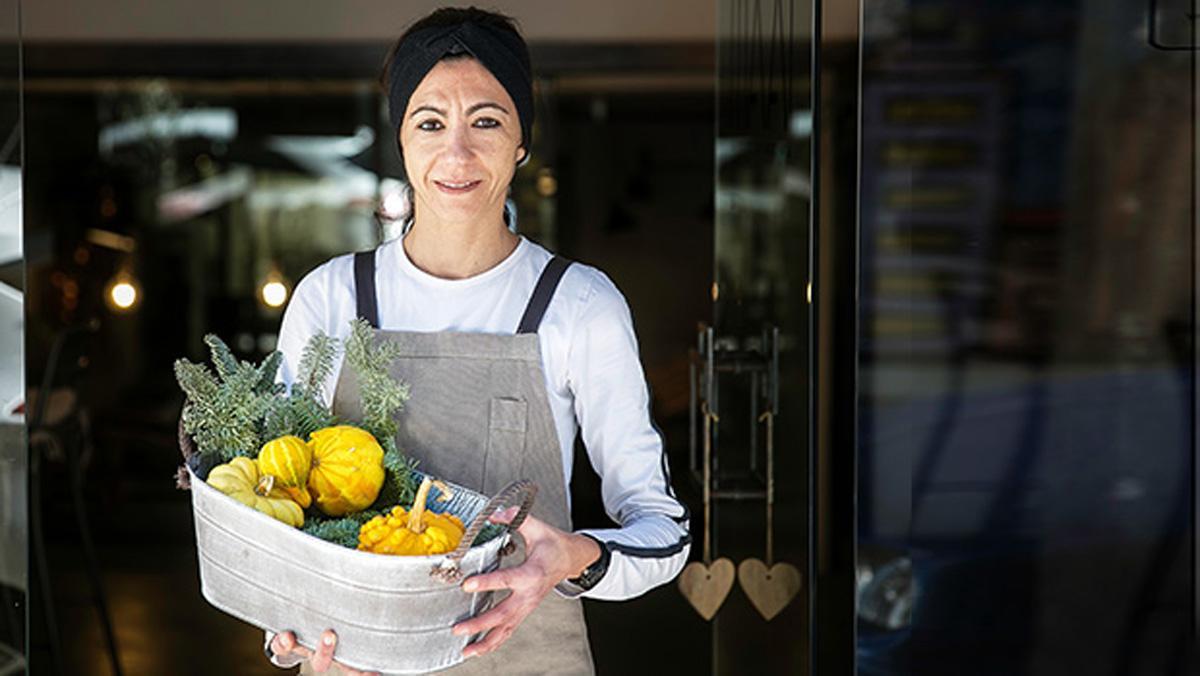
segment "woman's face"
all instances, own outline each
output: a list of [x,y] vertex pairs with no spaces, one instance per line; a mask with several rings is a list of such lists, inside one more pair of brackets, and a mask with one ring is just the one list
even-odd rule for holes
[[504,200],[517,163],[524,152],[521,148],[521,128],[515,106],[507,92],[485,67],[473,58],[441,60],[423,79],[410,98],[399,134],[407,174],[413,188],[417,214],[430,213],[441,221],[495,221],[500,224]]

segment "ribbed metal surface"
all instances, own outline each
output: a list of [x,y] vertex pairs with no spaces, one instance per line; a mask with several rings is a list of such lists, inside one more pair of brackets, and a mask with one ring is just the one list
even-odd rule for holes
[[[474,637],[452,636],[451,626],[487,608],[492,592],[467,594],[457,584],[448,584],[430,576],[430,571],[444,560],[444,556],[386,556],[352,550],[314,538],[235,501],[193,476],[192,491],[202,595],[218,609],[265,630],[294,632],[299,643],[314,649],[321,632],[330,627],[338,633],[337,660],[354,668],[391,673],[426,673],[462,662],[462,650]],[[500,549],[509,539],[506,534],[470,549],[460,564],[464,577],[497,568]],[[450,511],[468,524],[487,502],[487,497],[452,484],[455,496],[446,503],[429,502],[436,511]]]

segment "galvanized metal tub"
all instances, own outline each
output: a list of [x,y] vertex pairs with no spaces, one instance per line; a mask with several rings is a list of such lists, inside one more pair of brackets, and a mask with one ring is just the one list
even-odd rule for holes
[[469,527],[457,552],[432,556],[388,556],[353,550],[315,538],[240,503],[209,486],[189,469],[202,594],[215,607],[250,624],[272,632],[293,631],[299,644],[315,649],[321,632],[332,628],[339,635],[335,659],[352,668],[398,674],[426,673],[461,663],[463,648],[481,636],[452,636],[452,626],[489,608],[493,592],[465,593],[458,582],[466,577],[498,568],[502,556],[512,550],[508,531],[478,546],[469,547],[489,515],[501,507],[522,506],[511,527],[514,531],[528,513],[537,489],[530,481],[517,481],[492,499],[448,482],[454,497],[442,504],[431,498],[430,510],[455,514]]

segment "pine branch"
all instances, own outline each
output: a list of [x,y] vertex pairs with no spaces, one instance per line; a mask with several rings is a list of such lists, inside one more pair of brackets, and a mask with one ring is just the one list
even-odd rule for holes
[[215,455],[225,461],[240,455],[252,456],[260,446],[259,425],[270,404],[270,395],[255,392],[258,372],[251,364],[237,364],[233,371],[228,371],[229,362],[220,362],[218,374],[225,373],[220,382],[202,365],[193,364],[182,359],[175,363],[176,376],[187,397],[183,413],[184,429],[195,441],[198,452],[203,456]]
[[174,367],[177,380],[189,400],[196,401],[207,401],[215,398],[219,390],[219,384],[205,365],[192,363],[184,359],[178,359]]
[[238,360],[233,355],[227,344],[214,334],[205,334],[204,341],[210,349],[211,357],[219,377],[222,382],[229,380],[237,370],[239,366]]
[[321,395],[323,383],[332,372],[338,341],[322,333],[317,333],[308,340],[303,350],[296,378],[289,394],[274,398],[266,415],[262,429],[263,440],[269,440],[288,434],[305,438],[318,429],[336,424],[336,418],[324,405]]
[[276,397],[277,389],[270,382],[265,388],[262,384],[264,374],[278,367],[278,361],[269,358],[260,366],[238,361],[224,342],[210,333],[204,337],[211,353],[216,376],[206,367],[180,358],[175,364],[176,377],[187,397],[183,413],[184,431],[191,436],[200,455],[227,461],[237,456],[253,456],[261,445],[263,420]]
[[336,520],[328,521],[313,520],[306,522],[302,529],[307,534],[347,548],[353,549],[357,548],[359,531],[362,525],[350,517]]
[[409,396],[409,385],[392,379],[389,370],[390,365],[399,355],[402,349],[391,341],[374,341],[372,327],[364,320],[359,318],[352,321],[352,332],[345,342],[346,361],[354,371],[359,383],[363,417],[361,425],[378,439],[393,438],[398,430],[394,415],[402,409]]
[[275,381],[283,356],[281,352],[277,350],[267,356],[257,370],[258,374],[258,380],[256,384],[255,391],[262,393],[275,393],[281,390]]
[[377,516],[380,512],[369,509],[338,519],[327,519],[318,516],[308,519],[301,529],[305,533],[329,542],[351,549],[357,549],[358,535],[362,524]]
[[396,445],[394,437],[384,437],[380,442],[385,451],[383,461],[385,472],[385,480],[378,496],[370,508],[385,511],[397,505],[402,505],[409,509],[413,503],[418,487],[413,471],[417,463],[400,452]]
[[301,394],[316,398],[321,393],[324,383],[332,373],[339,341],[319,331],[309,339],[303,350],[294,387],[298,384],[302,389]]

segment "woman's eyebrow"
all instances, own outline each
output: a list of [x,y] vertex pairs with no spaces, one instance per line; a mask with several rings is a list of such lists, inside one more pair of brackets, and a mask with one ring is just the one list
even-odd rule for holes
[[[504,106],[494,102],[486,101],[472,105],[466,110],[466,114],[470,115],[482,109],[490,108],[498,110],[507,115],[511,114]],[[414,117],[419,113],[426,111],[432,112],[444,116],[448,115],[445,110],[429,105],[422,105],[414,109],[410,115],[410,118]]]
[[443,116],[447,113],[443,110],[430,105],[422,105],[413,110],[411,114],[410,113],[410,118],[415,117],[419,113],[425,111],[430,111],[438,114]]
[[469,107],[466,112],[469,115],[486,108],[492,108],[500,111],[506,114],[510,114],[508,110],[500,104],[493,102],[480,102]]

